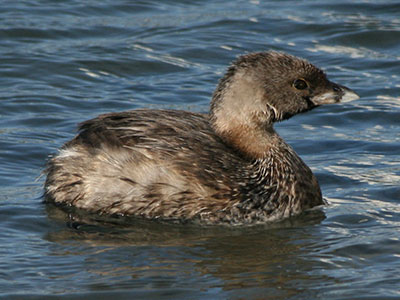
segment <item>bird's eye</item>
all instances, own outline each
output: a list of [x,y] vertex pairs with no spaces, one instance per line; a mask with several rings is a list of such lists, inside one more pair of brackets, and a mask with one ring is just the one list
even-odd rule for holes
[[306,81],[302,79],[296,79],[293,83],[293,85],[296,89],[301,90],[307,89],[308,85]]

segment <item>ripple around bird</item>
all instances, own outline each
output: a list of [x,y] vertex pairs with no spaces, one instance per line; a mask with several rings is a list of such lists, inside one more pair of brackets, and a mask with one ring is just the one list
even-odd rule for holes
[[[61,2],[5,1],[1,9],[0,36],[0,222],[0,296],[38,298],[54,295],[91,298],[106,297],[167,299],[210,298],[214,299],[270,297],[276,299],[357,299],[367,296],[371,299],[399,298],[400,240],[400,151],[400,100],[398,91],[400,86],[400,26],[397,1],[370,2],[366,1],[313,2],[239,1],[233,2],[175,1],[128,3],[121,1],[77,1]],[[325,106],[277,125],[277,130],[295,149],[316,174],[329,205],[278,224],[245,228],[195,227],[89,215],[78,211],[65,211],[41,203],[43,177],[39,177],[49,156],[64,142],[73,137],[77,123],[102,113],[137,108],[171,108],[205,112],[212,92],[227,64],[240,54],[260,50],[278,50],[304,57],[326,70],[332,80],[345,84],[358,92],[362,99],[340,105]]]

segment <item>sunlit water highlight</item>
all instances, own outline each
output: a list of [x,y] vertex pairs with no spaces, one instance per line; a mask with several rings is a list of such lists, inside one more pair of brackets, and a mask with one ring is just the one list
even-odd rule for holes
[[[0,297],[7,299],[56,297],[95,299],[100,297],[168,299],[400,299],[400,18],[400,4],[396,1],[231,1],[86,1],[27,1],[3,1],[0,12]],[[49,155],[74,135],[77,123],[104,112],[119,111],[141,107],[182,109],[205,112],[213,89],[229,62],[242,53],[269,49],[288,52],[306,58],[327,71],[331,79],[349,86],[361,95],[361,99],[350,103],[322,107],[277,125],[277,130],[291,144],[317,175],[329,205],[279,224],[246,228],[206,228],[132,220],[110,219],[85,215],[80,212],[65,212],[41,202],[43,178],[40,174]]]

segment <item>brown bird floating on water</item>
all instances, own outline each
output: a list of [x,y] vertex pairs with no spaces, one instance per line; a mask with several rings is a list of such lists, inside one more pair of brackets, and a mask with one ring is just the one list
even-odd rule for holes
[[46,201],[74,207],[101,214],[139,216],[151,219],[198,221],[204,224],[253,224],[279,220],[298,214],[307,209],[323,204],[319,183],[311,171],[295,152],[274,130],[273,124],[321,105],[353,100],[359,98],[352,90],[328,80],[324,72],[308,62],[290,55],[274,52],[261,52],[241,56],[230,66],[214,92],[209,115],[183,111],[142,109],[101,115],[80,125],[78,135],[63,146],[57,155],[50,160],[46,171],[45,194]]

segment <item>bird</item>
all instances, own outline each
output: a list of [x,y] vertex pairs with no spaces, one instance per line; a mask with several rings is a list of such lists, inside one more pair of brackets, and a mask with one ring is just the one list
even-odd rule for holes
[[306,60],[282,52],[264,51],[245,54],[234,60],[218,83],[211,100],[209,113],[198,113],[180,110],[164,109],[141,109],[103,114],[79,124],[78,135],[63,145],[55,155],[48,160],[45,172],[44,201],[65,207],[74,207],[91,213],[180,222],[192,222],[208,225],[248,225],[274,222],[298,215],[304,211],[324,203],[318,180],[309,168],[290,146],[275,131],[274,124],[326,104],[351,101],[360,98],[353,90],[329,80],[323,71]]

